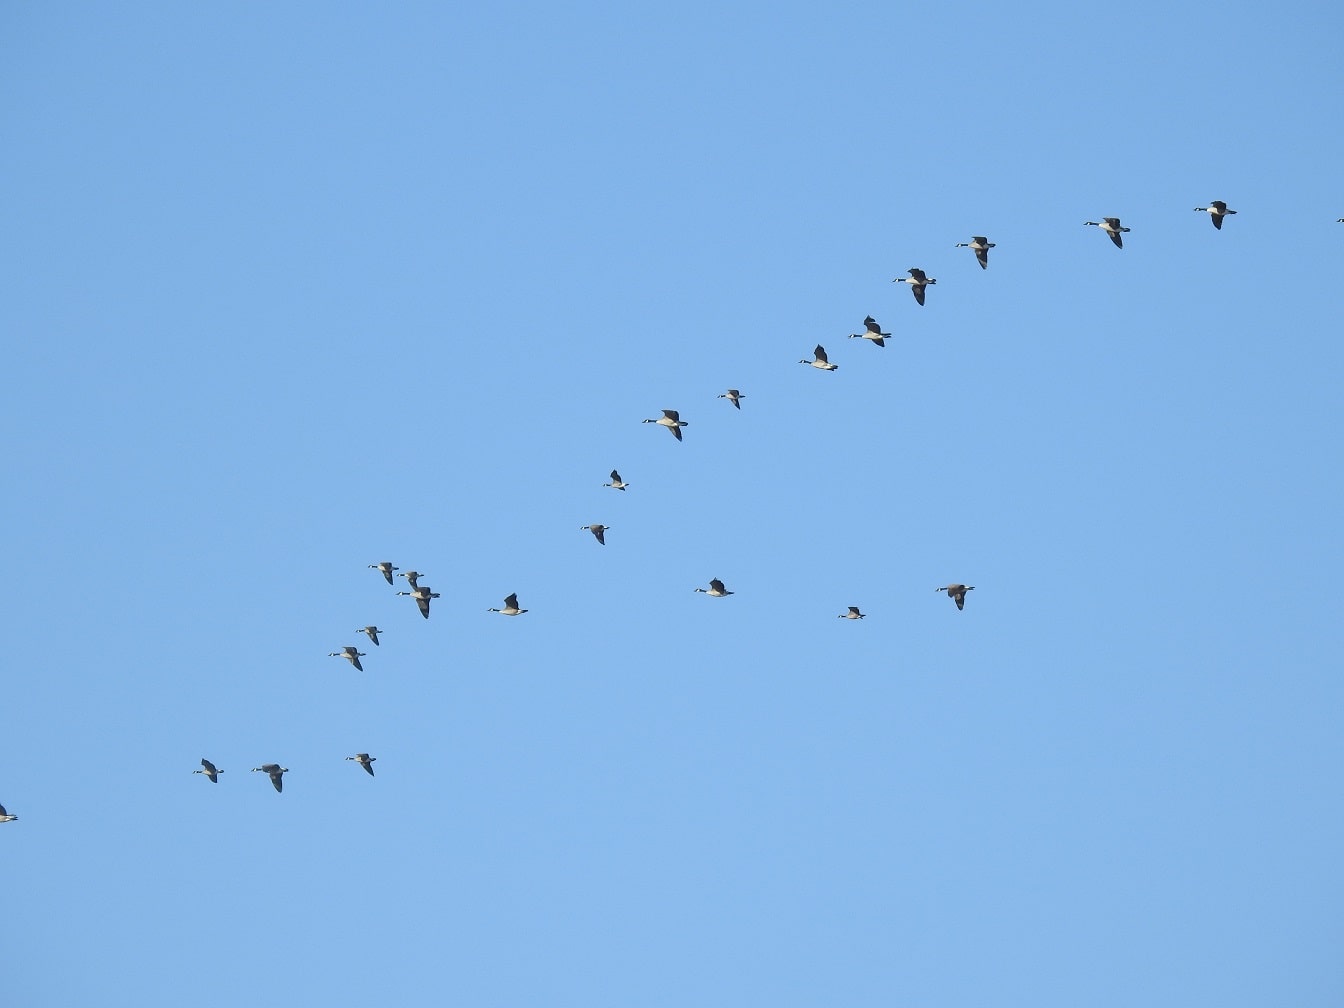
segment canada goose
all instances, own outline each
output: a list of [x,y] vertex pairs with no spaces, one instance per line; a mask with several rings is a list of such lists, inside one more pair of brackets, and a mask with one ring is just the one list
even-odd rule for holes
[[729,389],[723,394],[716,397],[719,398],[725,398],[736,408],[740,410],[740,399],[746,397],[735,389]]
[[1098,226],[1108,235],[1117,248],[1123,248],[1121,234],[1129,232],[1130,228],[1121,226],[1119,217],[1103,217],[1101,222],[1086,221],[1084,226]]
[[359,660],[360,657],[366,656],[365,653],[359,652],[355,646],[346,646],[339,652],[329,653],[329,656],[341,657],[349,660],[355,669],[362,672],[363,668]]
[[519,608],[516,592],[507,596],[504,601],[503,608],[491,608],[487,610],[490,612],[498,612],[507,616],[516,616],[528,612],[528,610]]
[[654,423],[666,427],[678,441],[682,441],[682,434],[680,428],[688,425],[688,423],[680,421],[678,411],[663,409],[663,417],[655,419],[644,419],[642,423]]
[[268,774],[274,787],[277,792],[282,792],[283,788],[283,784],[282,775],[288,772],[288,768],[283,768],[274,763],[266,763],[259,767],[253,768],[251,772],[264,772]]
[[986,269],[988,265],[988,249],[995,247],[995,243],[991,243],[983,236],[973,236],[971,243],[959,243],[953,247],[967,247],[973,250],[982,269]]
[[613,469],[610,475],[612,482],[604,484],[605,487],[609,487],[624,491],[628,488],[629,484],[625,483],[621,478],[618,471]]
[[865,333],[849,333],[850,338],[862,338],[870,340],[879,347],[884,347],[884,338],[893,335],[888,332],[882,332],[879,325],[870,314],[864,318]]
[[974,590],[974,586],[968,586],[961,584],[951,584],[935,589],[936,592],[944,592],[955,601],[958,610],[962,610],[964,606],[966,592]]
[[580,530],[586,530],[591,532],[600,544],[605,545],[604,532],[610,528],[601,524],[592,524],[594,525],[582,526]]
[[393,577],[393,572],[399,569],[388,562],[382,562],[377,564],[367,565],[372,569],[377,569],[382,573],[389,585],[394,584]]
[[850,606],[847,613],[838,614],[838,618],[842,618],[846,619],[855,620],[864,618],[864,614],[860,612],[858,607],[854,606]]
[[734,593],[726,589],[723,582],[718,579],[712,579],[709,583],[709,588],[695,588],[694,592],[704,593],[713,597],[723,597]]
[[191,771],[195,774],[203,774],[213,783],[218,783],[218,774],[224,771],[217,770],[213,763],[206,759],[202,758],[200,762],[203,769]]
[[829,362],[824,347],[818,343],[814,350],[814,359],[809,361],[805,359],[799,361],[801,363],[808,364],[816,368],[827,371],[835,371],[839,366]]
[[416,586],[411,592],[397,592],[398,595],[410,596],[414,598],[423,617],[428,620],[430,613],[430,599],[441,597],[439,593],[435,593],[427,586]]
[[1235,215],[1237,211],[1229,209],[1224,201],[1215,200],[1211,202],[1208,207],[1198,207],[1193,209],[1198,212],[1207,212],[1215,229],[1221,229],[1224,216],[1229,215]]
[[420,572],[412,570],[398,574],[397,576],[406,578],[413,591],[418,585],[418,577],[423,576]]
[[19,817],[15,815],[8,814],[4,807],[0,804],[0,823],[4,823],[8,822],[17,821]]
[[380,646],[379,635],[382,632],[378,627],[370,625],[362,628],[357,632],[362,632],[366,634],[371,641],[376,646]]
[[371,763],[376,761],[376,757],[372,757],[366,753],[358,753],[357,755],[344,758],[348,761],[355,761],[371,776],[375,776]]
[[916,268],[910,268],[907,272],[911,275],[907,278],[896,278],[891,282],[902,282],[910,284],[915,299],[920,306],[925,305],[925,293],[927,285],[936,284],[937,280],[932,278],[928,278],[924,270]]

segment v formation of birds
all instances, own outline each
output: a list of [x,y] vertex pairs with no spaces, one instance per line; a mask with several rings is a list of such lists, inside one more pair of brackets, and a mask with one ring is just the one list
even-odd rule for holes
[[[389,584],[395,586],[397,577],[405,579],[410,590],[395,592],[399,596],[409,596],[414,600],[423,618],[429,619],[431,600],[441,596],[428,586],[419,584],[419,571],[401,571],[389,561],[367,565],[378,571]],[[908,276],[895,278],[892,282],[908,284],[918,306],[925,306],[929,287],[938,283],[918,266],[906,270]],[[664,408],[660,417],[646,418],[642,422],[665,427],[679,443],[689,422],[682,421],[678,410]],[[1099,221],[1085,221],[1084,226],[1097,226],[1117,248],[1123,249],[1123,235],[1131,231],[1116,217],[1104,217]],[[863,320],[864,332],[848,334],[850,338],[862,338],[881,348],[892,334],[884,331],[870,314]],[[969,248],[975,255],[981,270],[989,267],[989,250],[997,247],[984,236],[973,236],[969,242],[957,243],[956,248]],[[1194,210],[1208,214],[1214,228],[1221,230],[1226,217],[1238,213],[1220,199]],[[965,607],[966,595],[976,586],[954,583],[935,588],[935,592],[946,593],[960,611]],[[799,362],[823,371],[835,372],[840,366],[831,362],[823,345],[817,344],[811,360],[804,358]],[[251,771],[266,773],[276,792],[283,792],[283,776],[290,770],[276,763],[264,763]],[[530,611],[521,607],[516,592],[505,596],[501,607],[491,607],[486,611],[507,616],[520,616]],[[364,671],[360,659],[369,656],[352,644],[328,655],[348,660],[355,670]],[[710,580],[707,587],[696,587],[693,591],[717,598],[724,598],[735,594],[717,577]],[[201,758],[201,769],[193,771],[215,784],[223,771],[207,759]],[[366,752],[344,757],[357,763],[370,777],[375,776],[372,763],[377,759]],[[612,528],[599,522],[579,527],[592,534],[599,545],[606,545],[605,533]],[[717,397],[726,399],[737,411],[742,409],[741,400],[747,396],[738,389],[729,389]],[[623,480],[618,470],[613,469],[605,486],[624,492],[632,486]],[[365,635],[374,647],[380,647],[380,627],[370,624],[355,631]],[[849,606],[838,618],[856,621],[867,617],[857,606]],[[0,804],[0,824],[17,821],[19,816],[9,814]]]

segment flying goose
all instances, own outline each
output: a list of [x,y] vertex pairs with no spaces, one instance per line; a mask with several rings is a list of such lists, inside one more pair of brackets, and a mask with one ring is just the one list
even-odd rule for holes
[[363,668],[359,660],[360,657],[366,656],[365,653],[359,652],[355,646],[346,646],[339,652],[329,653],[329,656],[341,657],[349,660],[355,669],[362,672]]
[[399,569],[389,562],[382,562],[377,564],[367,565],[372,569],[377,569],[382,573],[389,585],[394,584],[393,577],[393,572]]
[[604,484],[605,487],[609,487],[624,491],[628,488],[629,484],[625,483],[621,478],[618,471],[613,469],[610,475],[612,482]]
[[375,646],[380,646],[379,635],[382,631],[376,626],[371,625],[360,628],[359,632],[364,632]]
[[419,609],[425,619],[429,619],[430,611],[430,599],[441,597],[439,593],[435,593],[427,586],[416,586],[411,592],[396,592],[397,595],[412,596],[416,601]]
[[202,758],[200,762],[203,769],[191,771],[194,774],[203,774],[213,783],[218,783],[218,774],[224,772],[217,769],[213,763],[206,759]]
[[958,610],[962,610],[964,606],[966,592],[974,590],[974,586],[968,586],[961,584],[951,584],[935,589],[936,592],[944,592],[955,601]]
[[682,434],[680,428],[688,425],[688,423],[680,421],[678,411],[663,409],[663,417],[654,419],[643,419],[642,423],[654,423],[666,427],[678,441],[682,441]]
[[910,268],[907,272],[911,275],[907,278],[896,278],[891,282],[902,282],[910,284],[915,299],[920,306],[925,305],[925,293],[927,285],[936,284],[937,280],[932,278],[928,278],[924,270],[916,268]]
[[505,598],[503,608],[491,608],[486,611],[493,612],[498,612],[507,616],[516,616],[528,612],[529,610],[519,608],[516,593],[512,593]]
[[1121,226],[1119,217],[1103,217],[1101,222],[1086,221],[1084,226],[1098,226],[1108,235],[1117,248],[1123,248],[1121,234],[1129,232],[1130,228]]
[[1224,216],[1229,215],[1234,215],[1238,211],[1229,209],[1224,201],[1216,200],[1210,203],[1208,207],[1201,207],[1193,208],[1198,212],[1207,212],[1215,229],[1221,229]]
[[716,397],[719,398],[725,398],[736,408],[740,410],[740,399],[746,397],[735,389],[729,389],[723,394]]
[[283,768],[277,764],[273,763],[266,763],[259,767],[253,768],[251,772],[264,772],[268,774],[274,787],[277,792],[282,792],[283,788],[283,782],[282,775],[288,772],[288,768]]
[[593,525],[582,526],[580,530],[586,530],[591,532],[600,544],[605,545],[604,532],[611,527],[600,524],[591,524]]
[[835,371],[839,366],[829,362],[824,347],[818,343],[814,350],[814,359],[809,361],[805,359],[799,361],[801,363],[808,364],[816,368],[827,371]]
[[418,584],[418,577],[423,576],[420,572],[412,570],[398,574],[397,576],[406,578],[412,590],[416,588]]
[[0,804],[0,823],[4,823],[8,822],[17,821],[19,817],[15,815],[8,814],[4,807]]
[[862,338],[870,340],[879,347],[884,347],[884,338],[891,336],[890,332],[882,332],[880,326],[870,314],[864,318],[865,333],[849,333],[850,338]]
[[991,243],[983,236],[973,236],[971,243],[959,243],[953,247],[967,247],[973,250],[977,258],[982,269],[986,269],[988,265],[988,249],[995,247],[995,243]]
[[376,757],[372,757],[366,753],[358,753],[357,755],[344,758],[348,761],[355,761],[371,776],[375,776],[371,763],[376,761]]
[[850,606],[847,613],[838,614],[838,618],[854,620],[861,619],[866,615],[860,612],[858,607],[854,606]]
[[704,593],[713,597],[723,597],[734,593],[726,589],[723,582],[719,579],[712,579],[709,583],[709,588],[695,588],[694,591],[700,593]]

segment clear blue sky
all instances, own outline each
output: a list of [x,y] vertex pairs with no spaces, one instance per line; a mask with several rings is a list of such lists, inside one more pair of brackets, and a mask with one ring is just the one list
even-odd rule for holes
[[[1344,17],[1336,4],[732,5],[223,3],[10,3],[1,16],[0,211],[8,591],[0,799],[21,820],[2,826],[4,995],[11,1005],[270,1006],[1077,1008],[1328,1005],[1344,1000],[1341,769],[1340,306]],[[386,558],[441,592],[428,623],[366,566]],[[893,278],[915,265],[939,279],[922,310]],[[870,312],[893,334],[885,350],[847,337]],[[1110,215],[1132,228],[1122,252],[1082,222]],[[643,420],[665,407],[689,422],[682,445]],[[1217,198],[1239,211],[1219,233],[1194,208]],[[988,271],[955,244],[980,233],[996,243]],[[932,589],[951,580],[977,585],[962,613]],[[249,768],[273,759],[290,768],[282,796]],[[512,591],[531,612],[514,620],[486,612]],[[217,786],[191,773],[205,755],[226,771]],[[800,367],[820,341],[839,371]],[[327,653],[358,642],[365,674]],[[369,622],[387,630],[376,650],[353,631]],[[376,755],[375,780],[342,757]],[[718,576],[734,596],[695,594]],[[579,527],[610,525],[605,548]],[[615,466],[632,489],[602,488]]]

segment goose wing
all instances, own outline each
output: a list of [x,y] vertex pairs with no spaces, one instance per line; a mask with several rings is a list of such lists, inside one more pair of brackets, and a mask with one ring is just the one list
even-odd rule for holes
[[823,363],[829,363],[825,348],[819,344],[814,348],[814,356],[816,361]]

